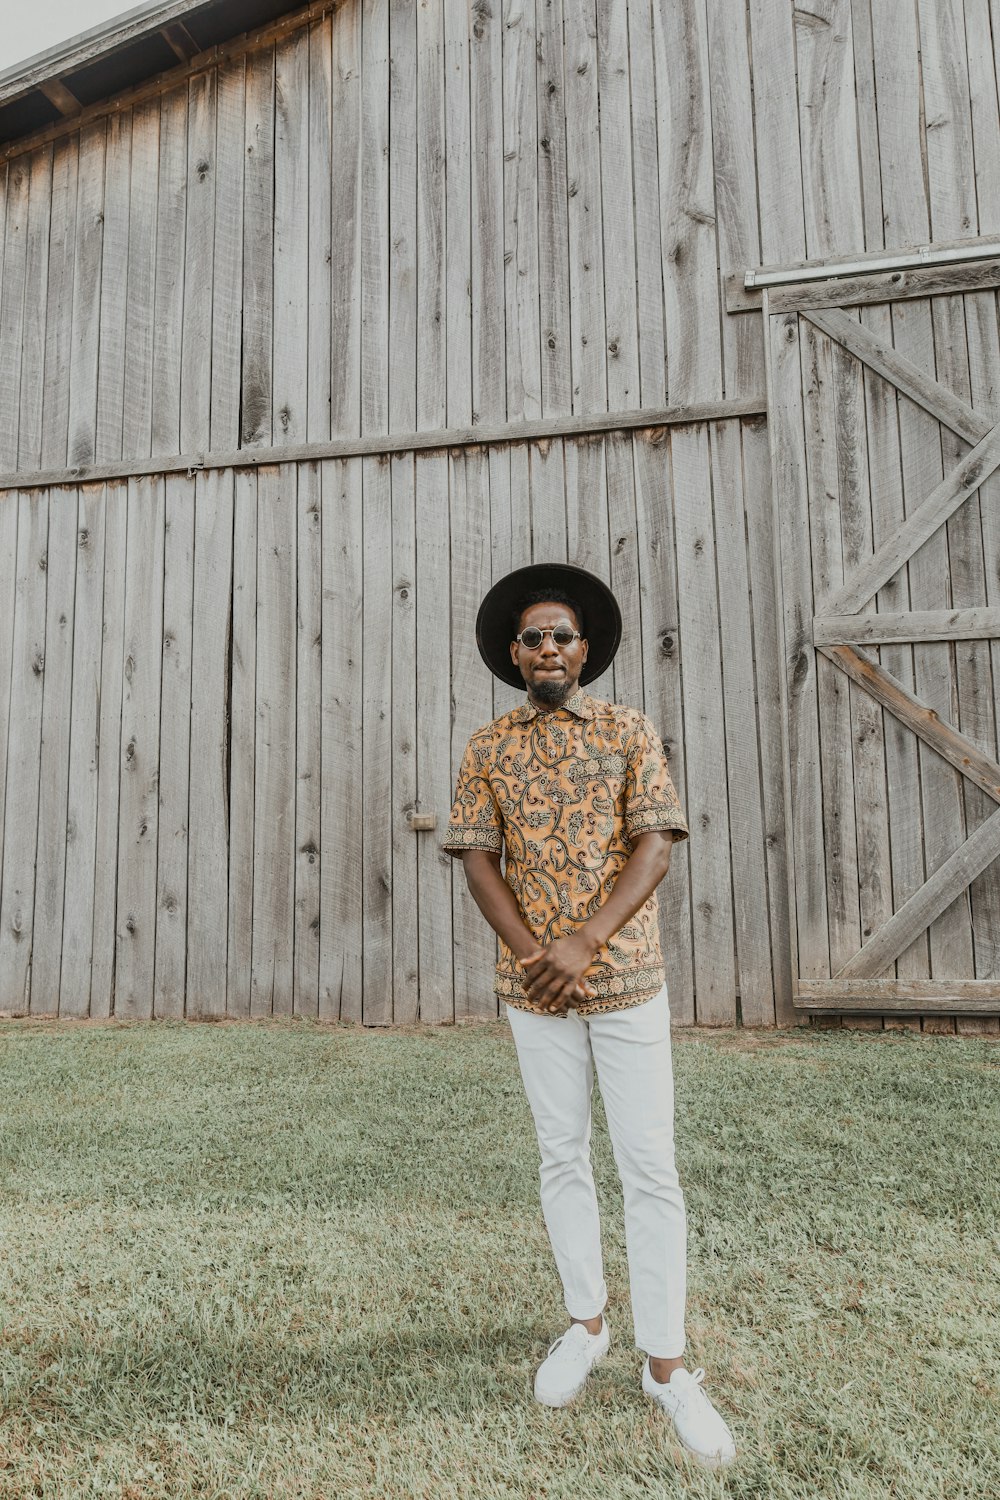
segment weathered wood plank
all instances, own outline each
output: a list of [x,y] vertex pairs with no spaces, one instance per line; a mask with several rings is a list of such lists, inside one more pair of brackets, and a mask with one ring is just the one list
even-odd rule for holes
[[361,197],[362,7],[341,7],[332,30],[333,68],[331,139],[338,143],[338,170],[331,174],[331,436],[356,436],[361,430]]
[[[613,689],[608,694],[613,700],[640,707],[645,702],[641,633],[641,603],[633,451],[631,434],[608,434],[603,444],[607,483],[599,480],[589,503],[596,507],[606,506],[610,561],[608,579],[622,610],[622,638],[613,666]],[[569,492],[569,448],[567,444],[567,499]]]
[[151,1018],[153,1011],[156,907],[161,656],[164,562],[164,482],[160,479],[130,481],[128,495],[120,778],[114,1013],[119,1018]]
[[103,563],[104,577],[102,639],[99,667],[99,682],[96,852],[93,868],[94,892],[90,1016],[107,1018],[113,1011],[115,978],[117,883],[121,765],[121,740],[124,661],[128,490],[126,485],[108,486],[103,495],[105,537]]
[[803,186],[807,250],[810,257],[864,250],[853,61],[851,0],[819,0],[814,7],[793,10]]
[[[883,717],[882,732],[885,754],[885,802],[888,818],[888,850],[892,872],[891,906],[899,906],[920,887],[925,877],[918,741],[894,716]],[[905,516],[901,449],[900,410],[909,404],[898,400],[896,387],[866,366],[864,373],[868,474],[871,502],[873,551],[898,530]],[[910,602],[909,571],[904,568],[881,588],[874,599],[880,614],[851,617],[857,620],[880,619],[906,610]],[[907,646],[886,643],[880,651],[882,664],[908,689],[914,688],[914,652]],[[899,977],[919,977],[928,973],[928,947],[925,935],[898,960]],[[874,307],[860,312],[866,327],[877,332],[883,343],[892,343],[892,315],[889,307]]]
[[217,71],[215,160],[215,220],[213,244],[213,287],[211,333],[212,372],[210,421],[212,446],[216,449],[235,449],[240,443],[241,364],[242,360],[245,117],[246,85],[244,62],[241,58],[221,64]]
[[902,613],[867,615],[822,615],[813,620],[813,644],[862,644],[931,640],[987,639],[1000,636],[1000,608],[974,607],[965,609],[917,611]]
[[293,1003],[295,782],[296,578],[296,469],[291,465],[262,470],[258,476],[257,539],[256,705],[253,925],[250,1009],[252,1015],[291,1014]]
[[[718,224],[719,270],[723,278],[755,264],[760,254],[749,43],[746,25],[733,25],[733,14],[727,0],[709,0],[707,8],[711,89],[712,145]],[[732,396],[753,390],[759,383],[764,356],[762,320],[755,316],[733,316],[722,319],[722,351],[724,366],[724,390]],[[761,152],[773,149],[771,142],[764,142]]]
[[181,450],[205,447],[211,442],[212,384],[215,371],[211,358],[206,358],[206,337],[212,326],[214,291],[214,242],[217,223],[216,197],[219,187],[217,96],[217,75],[214,69],[195,75],[189,82],[187,106],[186,216],[184,243],[183,303],[181,313],[180,407],[179,422]]
[[466,7],[444,4],[445,66],[445,145],[447,172],[445,261],[447,272],[446,298],[447,420],[451,426],[472,426],[471,196],[471,136],[468,13]]
[[971,881],[1000,855],[1000,812],[995,812],[973,832],[954,854],[935,870],[920,891],[910,898],[860,951],[839,970],[835,978],[860,978],[877,976],[970,885]]
[[607,406],[632,409],[640,404],[638,316],[637,312],[635,208],[634,202],[629,61],[628,0],[612,0],[596,7],[601,211],[603,234],[604,288],[604,341],[607,359]]
[[504,270],[504,163],[499,145],[503,142],[503,110],[502,23],[501,6],[485,4],[472,6],[470,34],[470,122],[471,126],[472,326],[473,422],[502,420],[506,413]]
[[[24,304],[29,313],[23,324],[21,338],[19,413],[17,459],[18,467],[28,470],[41,464],[48,266],[52,189],[52,148],[43,148],[30,157],[28,167],[30,179],[26,245]],[[120,449],[113,456],[119,457]]]
[[797,315],[770,316],[767,293],[764,312],[768,322],[769,432],[778,566],[781,581],[783,670],[781,676],[786,772],[786,824],[790,846],[789,860],[792,973],[810,979],[829,974],[829,943],[825,880],[816,662],[807,624],[813,615],[811,558],[806,527],[788,525],[786,518],[802,514],[806,489],[806,457],[801,394],[801,366]]
[[322,472],[323,521],[321,901],[320,928],[319,1012],[322,1017],[362,1020],[362,799],[357,796],[358,777],[362,774],[363,548],[362,493],[362,461],[358,459],[324,464]]
[[27,162],[15,161],[8,170],[6,189],[6,207],[2,269],[0,277],[0,465],[13,470],[18,466],[19,389],[22,360],[26,267],[30,190],[30,176]]
[[663,236],[665,312],[669,391],[672,401],[692,401],[721,396],[722,377],[716,235],[716,208],[711,150],[711,123],[706,16],[698,0],[678,0],[670,6],[654,6],[653,23],[661,197],[660,214]]
[[30,1013],[57,1015],[59,1003],[68,820],[68,781],[71,737],[74,730],[71,717],[78,499],[77,491],[57,492],[49,496],[49,524],[46,554],[47,596],[39,780],[39,795],[32,941]]
[[682,644],[683,717],[687,779],[687,816],[691,832],[690,869],[696,1012],[698,1024],[734,1024],[736,979],[733,904],[730,870],[730,824],[727,800],[718,794],[726,782],[725,744],[717,723],[717,708],[723,697],[721,649],[713,519],[704,504],[711,482],[708,434],[704,427],[683,428],[671,436],[680,635]]
[[863,652],[846,645],[821,646],[822,653],[892,713],[926,744],[994,800],[1000,802],[1000,763],[988,756],[950,724],[942,721],[935,710],[909,692],[882,667]]
[[896,349],[839,309],[812,310],[802,314],[806,319],[847,349],[870,368],[971,444],[979,443],[995,425],[995,420],[985,413],[974,411],[966,401],[916,366]]
[[536,0],[503,0],[503,75],[504,185],[503,189],[506,335],[505,340],[507,389],[506,410],[508,418],[538,418],[541,414],[541,365],[539,291],[537,170],[538,134],[535,89],[535,44]]
[[[807,252],[801,191],[802,169],[797,99],[794,24],[789,7],[780,0],[750,0],[749,11],[756,139],[760,144],[756,159],[762,259],[765,265],[802,260]],[[778,311],[772,300],[771,313]]]
[[319,465],[311,464],[299,468],[297,504],[297,574],[296,647],[297,654],[296,719],[294,1007],[296,1014],[317,1015],[319,1007],[319,941],[321,906],[321,869],[322,601],[322,479]]
[[180,451],[183,314],[185,290],[185,248],[187,205],[188,88],[182,87],[161,98],[159,141],[159,174],[156,222],[156,259],[152,349],[152,452],[169,454]]
[[607,408],[607,339],[605,323],[605,277],[602,228],[601,168],[597,52],[597,21],[594,0],[577,0],[564,8],[564,79],[569,252],[572,403],[575,412]]
[[79,517],[77,537],[72,679],[66,832],[65,895],[62,917],[62,956],[59,989],[59,1014],[86,1016],[90,1005],[95,887],[101,688],[102,627],[104,588],[106,494],[101,487],[83,487],[79,494]]
[[[392,581],[390,464],[387,460],[367,459],[363,461],[363,565],[362,766],[365,773],[373,772],[385,782],[392,760]],[[366,800],[362,816],[362,938],[364,993],[362,1018],[367,1025],[384,1025],[392,1022],[393,946],[392,857],[393,817],[387,818],[384,800]]]
[[417,216],[416,13],[407,0],[390,0],[389,13],[388,133],[388,224],[389,246],[387,303],[388,371],[388,425],[391,430],[416,427],[416,327],[418,259]]
[[666,401],[666,352],[664,338],[663,277],[660,213],[660,190],[651,8],[642,0],[628,0],[628,37],[631,90],[631,125],[634,193],[638,346],[641,404],[649,408]]
[[[497,578],[531,562],[531,546],[530,448],[526,445],[490,448],[490,520],[492,541],[490,554],[493,576]],[[514,687],[493,679],[493,714],[498,717],[524,701],[525,693],[523,682]],[[567,502],[567,527],[573,527],[571,504]],[[605,545],[600,564],[606,566],[607,550]]]
[[[226,781],[231,755],[228,737],[234,570],[234,479],[230,471],[197,475],[194,498],[194,560],[191,638],[192,666],[190,685],[190,754],[192,770],[187,848],[187,974],[186,1007],[188,1015],[222,1016],[227,1008],[227,929],[229,901],[231,790]],[[250,782],[237,783],[240,803],[248,799]]]
[[127,306],[132,134],[132,114],[128,110],[108,116],[103,201],[103,236],[101,254],[99,357],[97,372],[95,458],[97,462],[121,460],[125,393],[125,345]]
[[[188,925],[189,790],[193,781],[195,797],[201,777],[210,775],[211,766],[191,754],[191,710],[193,679],[192,623],[194,582],[196,481],[172,475],[166,479],[159,767],[158,789],[157,892],[153,1012],[156,1017],[182,1017],[185,1013]],[[199,656],[197,670],[200,674],[206,666]]]
[[44,467],[62,466],[68,458],[69,384],[72,350],[72,302],[79,150],[79,138],[73,137],[57,145],[54,152],[45,319],[44,389],[42,415],[41,462]]
[[[488,465],[484,451],[477,449],[449,455],[449,483],[451,534],[451,646],[452,680],[451,777],[453,786],[469,735],[493,719],[491,675],[481,660],[475,640],[475,621],[481,599],[491,585]],[[497,1004],[493,989],[496,948],[495,937],[469,894],[463,872],[456,868],[453,883],[453,944],[455,1017],[496,1016]]]
[[47,562],[49,494],[36,492],[18,497],[16,572],[8,723],[3,873],[0,894],[0,1012],[23,1014],[29,1010],[34,911],[34,892],[45,652]]
[[[18,556],[17,547],[19,501],[18,495],[7,495],[0,502],[0,893],[2,893],[2,877],[6,847],[5,842],[6,788],[8,772],[8,748],[12,713],[15,709],[12,693],[12,672]],[[0,1011],[6,1007],[0,997]]]
[[274,279],[273,251],[275,91],[273,48],[247,57],[244,125],[243,264],[243,302],[241,446],[270,445],[274,440],[272,351]]
[[374,0],[365,10],[362,26],[360,166],[361,194],[360,200],[361,386],[361,433],[386,432],[388,424],[389,214],[389,0]]
[[[333,89],[332,56],[333,16],[327,15],[309,28],[309,84],[308,91],[309,129],[308,162],[308,368],[306,402],[306,435],[309,440],[328,440],[331,433],[331,268],[333,244],[331,208],[333,186],[331,118]],[[338,163],[343,142],[337,141]],[[336,16],[336,24],[339,29],[344,17]],[[343,296],[343,288],[337,287],[337,298]]]
[[[995,288],[1000,282],[1000,258],[969,263],[949,264],[831,278],[827,280],[779,285],[770,289],[769,302],[772,314],[819,309],[905,302],[945,294],[955,294]],[[727,303],[731,310],[753,305],[751,298],[734,298],[730,296]]]
[[160,112],[160,102],[158,98],[133,110],[125,337],[125,357],[122,424],[122,459],[143,460],[152,452],[152,378]]
[[275,443],[302,442],[308,434],[309,262],[309,183],[309,33],[301,28],[277,46],[275,54],[274,205],[273,248],[273,435]]
[[[567,560],[596,574],[610,583],[612,550],[609,535],[609,475],[604,442],[600,437],[589,437],[564,445]],[[621,676],[619,691],[632,693],[621,700],[639,707],[643,702],[641,661],[636,661],[637,652],[641,649],[641,634],[637,628],[639,613],[638,583],[636,579],[627,600],[618,596],[621,604],[630,606],[630,644],[628,665]],[[616,699],[618,652],[614,668],[588,684],[587,692],[600,699]],[[627,541],[635,542],[634,488],[631,471],[631,444],[628,435],[623,439],[628,446],[628,487],[627,502],[632,512]],[[623,464],[619,452],[615,457],[616,474]],[[636,549],[634,544],[629,550],[632,563]],[[498,560],[494,552],[494,568],[499,574]],[[517,695],[516,702],[524,697],[523,688]]]
[[416,539],[415,522],[414,458],[408,455],[391,460],[391,744],[389,816],[392,845],[392,1021],[414,1023],[419,1011],[418,906],[423,894],[418,885],[418,835],[407,824],[407,814],[418,806],[417,734]]
[[[823,799],[822,813],[824,833],[823,872],[827,887],[827,910],[831,964],[836,969],[860,944],[860,923],[850,695],[848,686],[824,659],[816,661],[819,724],[819,746]],[[814,597],[821,599],[843,582],[843,542],[841,528],[840,467],[835,413],[837,376],[835,361],[839,351],[807,324],[800,329],[807,488],[800,513],[808,528]]]
[[537,162],[539,292],[541,341],[542,409],[547,416],[572,411],[571,321],[569,274],[568,186],[564,68],[564,0],[536,0],[536,91],[539,151]]
[[[634,436],[635,471],[645,707],[662,740],[675,786],[686,813],[688,809],[687,761],[683,725],[683,699],[679,637],[680,623],[676,570],[672,478],[667,433],[650,431]],[[672,1017],[678,1025],[693,1024],[695,1017],[694,975],[691,926],[690,840],[674,846],[669,873],[659,891],[660,925]]]
[[445,425],[447,400],[446,323],[447,268],[445,261],[446,211],[445,124],[444,106],[445,72],[443,18],[443,0],[430,0],[417,8],[416,165],[416,426],[420,429],[434,429]]
[[[564,463],[564,444],[560,441],[532,444],[529,450],[530,480],[532,562],[567,561],[566,507]],[[475,492],[466,500],[470,506],[474,504]]]
[[1000,423],[952,470],[918,508],[910,514],[902,527],[880,547],[870,559],[855,570],[842,588],[822,600],[823,612],[827,614],[851,613],[861,608],[892,577],[968,498],[1000,463]]
[[[796,1009],[816,1013],[833,1008],[847,1013],[882,1012],[895,1015],[953,1015],[957,1013],[978,1017],[997,1016],[1000,1012],[1000,997],[993,982],[982,983],[980,988],[971,991],[964,982],[928,981],[926,990],[909,991],[914,983],[881,979],[870,981],[837,979],[806,987],[795,999]],[[976,1029],[996,1031],[996,1022],[987,1025],[979,1021]]]
[[227,983],[226,1010],[229,1015],[250,1015],[254,894],[257,585],[257,474],[248,470],[234,475],[233,577],[228,786],[229,830]]
[[39,488],[70,483],[86,483],[128,478],[138,474],[184,472],[197,469],[258,467],[276,462],[297,462],[501,443],[518,445],[538,438],[544,441],[587,434],[649,428],[762,414],[767,410],[764,396],[738,401],[713,401],[683,406],[505,424],[495,427],[453,429],[397,434],[381,434],[363,438],[239,450],[224,453],[186,454],[146,459],[138,462],[84,466],[72,469],[0,474],[0,492],[23,487]]
[[[415,482],[416,532],[416,670],[418,683],[432,681],[438,669],[444,642],[450,640],[449,511],[439,500],[448,493],[448,462],[446,454],[436,453],[417,459]],[[420,1019],[425,1022],[448,1022],[454,1017],[452,958],[452,858],[439,849],[440,832],[409,835],[417,840],[417,867]],[[417,808],[437,813],[439,831],[445,825],[452,798],[451,767],[443,748],[451,739],[450,701],[445,693],[423,693],[416,722]],[[461,870],[455,870],[456,879],[463,879]]]
[[711,431],[712,490],[716,538],[726,771],[731,836],[729,861],[731,872],[741,1024],[753,1026],[773,1025],[775,1019],[767,883],[760,878],[766,852],[759,741],[751,729],[756,719],[755,678],[740,427],[738,423],[716,424]]
[[73,283],[73,334],[70,375],[68,462],[72,464],[92,462],[96,456],[97,397],[101,316],[102,258],[104,227],[104,208],[106,121],[99,121],[81,131]]
[[785,815],[782,695],[782,672],[773,668],[782,658],[775,531],[767,425],[762,419],[742,424],[745,520],[754,653],[756,662],[757,729],[760,753],[775,1021],[779,1025],[790,1024],[794,1017],[791,1001],[791,941],[789,931],[789,879],[787,853],[790,828]]

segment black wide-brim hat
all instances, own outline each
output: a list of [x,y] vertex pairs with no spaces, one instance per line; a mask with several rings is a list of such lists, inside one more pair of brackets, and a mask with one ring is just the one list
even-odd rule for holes
[[580,684],[584,685],[600,676],[612,662],[620,643],[622,628],[620,608],[610,588],[596,575],[572,564],[547,563],[532,565],[515,570],[494,584],[483,600],[477,617],[476,638],[481,655],[492,673],[511,686],[522,688],[524,683],[516,664],[511,660],[510,645],[515,633],[512,627],[512,614],[526,596],[552,590],[578,602],[584,617],[584,635],[588,643],[588,658],[580,677]]

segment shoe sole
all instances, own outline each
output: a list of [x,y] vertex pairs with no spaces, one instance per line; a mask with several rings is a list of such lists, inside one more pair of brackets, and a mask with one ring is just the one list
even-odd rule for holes
[[608,1351],[606,1350],[594,1359],[580,1384],[570,1393],[559,1399],[549,1399],[539,1393],[536,1387],[534,1391],[534,1398],[538,1404],[542,1404],[553,1409],[560,1409],[569,1405],[578,1397],[585,1387],[587,1380],[594,1369],[605,1358]]

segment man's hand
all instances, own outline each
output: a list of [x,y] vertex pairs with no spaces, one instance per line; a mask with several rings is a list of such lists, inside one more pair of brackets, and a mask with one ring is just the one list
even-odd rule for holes
[[578,932],[560,938],[521,961],[525,973],[524,988],[533,1005],[542,1012],[566,1016],[569,1008],[590,997],[591,991],[581,978],[590,966],[597,950],[589,936]]

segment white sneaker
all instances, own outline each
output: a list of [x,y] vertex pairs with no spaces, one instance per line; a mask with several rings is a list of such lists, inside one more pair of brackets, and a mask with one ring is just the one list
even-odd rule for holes
[[551,1345],[546,1358],[537,1370],[534,1383],[534,1394],[537,1401],[552,1407],[565,1407],[582,1389],[593,1366],[605,1356],[609,1347],[609,1330],[605,1317],[600,1331],[592,1336],[582,1323],[573,1323],[567,1331]]
[[690,1454],[706,1467],[715,1468],[727,1466],[734,1461],[736,1454],[734,1439],[727,1425],[702,1389],[705,1373],[701,1368],[692,1373],[684,1369],[676,1369],[667,1384],[658,1382],[652,1377],[648,1358],[642,1376],[643,1391],[655,1400],[672,1420],[680,1443]]

